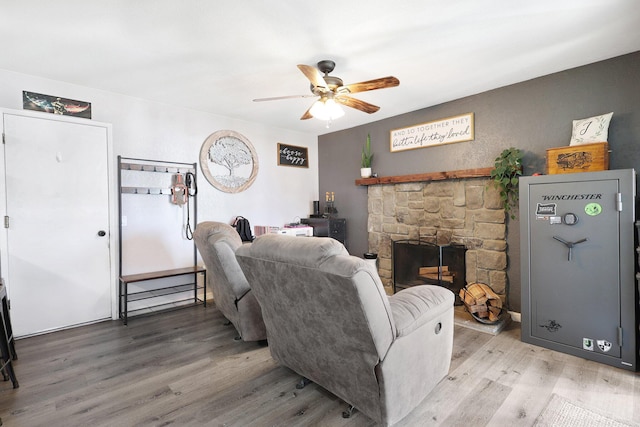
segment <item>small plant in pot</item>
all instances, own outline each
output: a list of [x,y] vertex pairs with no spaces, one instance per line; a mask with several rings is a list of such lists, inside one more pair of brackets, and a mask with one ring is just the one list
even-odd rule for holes
[[361,169],[361,178],[369,178],[372,174],[371,165],[373,154],[371,151],[371,141],[370,134],[368,134],[365,145],[362,150]]
[[515,215],[512,210],[517,206],[519,198],[519,178],[522,174],[522,160],[524,153],[519,149],[512,147],[503,150],[501,154],[496,158],[494,168],[490,173],[490,177],[493,181],[494,186],[499,190],[500,197],[503,203],[504,209],[511,219],[515,219]]

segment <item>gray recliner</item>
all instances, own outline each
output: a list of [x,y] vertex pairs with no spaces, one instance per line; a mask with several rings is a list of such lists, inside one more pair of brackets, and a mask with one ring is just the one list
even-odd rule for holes
[[377,422],[388,425],[398,422],[416,407],[448,372],[452,353],[454,293],[440,286],[416,286],[389,297],[385,292],[375,267],[360,258],[350,256],[342,244],[332,238],[265,235],[257,238],[252,244],[243,246],[236,251],[236,256],[262,308],[271,354],[276,361],[328,390]]
[[266,331],[260,307],[235,257],[235,251],[242,246],[242,242],[236,230],[228,224],[210,221],[198,224],[194,232],[194,240],[207,269],[207,281],[213,293],[214,301],[217,307],[221,312],[234,326],[244,341],[260,341],[266,339]]

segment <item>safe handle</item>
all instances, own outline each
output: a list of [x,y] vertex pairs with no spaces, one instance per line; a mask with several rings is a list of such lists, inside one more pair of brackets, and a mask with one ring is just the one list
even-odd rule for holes
[[553,236],[553,240],[554,239],[564,244],[568,249],[568,261],[572,261],[572,250],[575,245],[588,241],[588,238],[584,238],[574,242],[570,242],[565,240],[558,236]]

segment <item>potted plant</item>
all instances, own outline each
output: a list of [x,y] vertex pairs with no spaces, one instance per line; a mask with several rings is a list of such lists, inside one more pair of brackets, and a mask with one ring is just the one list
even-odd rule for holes
[[371,141],[370,134],[367,135],[366,143],[362,150],[361,171],[361,178],[367,178],[371,177],[372,173],[371,166],[371,162],[373,157],[373,153],[371,153]]
[[503,203],[505,212],[514,220],[513,208],[517,205],[519,198],[519,178],[522,174],[522,164],[523,152],[519,149],[511,147],[503,150],[501,154],[496,158],[494,168],[490,173],[490,177],[493,181],[495,187],[499,189],[501,199]]

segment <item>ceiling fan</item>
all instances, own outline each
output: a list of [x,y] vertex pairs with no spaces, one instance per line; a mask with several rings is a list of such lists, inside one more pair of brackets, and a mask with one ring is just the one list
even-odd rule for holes
[[341,78],[328,75],[335,69],[335,62],[330,60],[323,60],[318,62],[316,67],[301,64],[297,66],[310,82],[311,94],[262,98],[252,100],[256,102],[295,98],[320,97],[301,117],[301,121],[314,117],[324,120],[330,120],[345,114],[337,104],[344,105],[371,114],[378,111],[380,107],[352,97],[348,95],[355,93],[398,86],[400,81],[392,76],[346,85],[345,86]]

